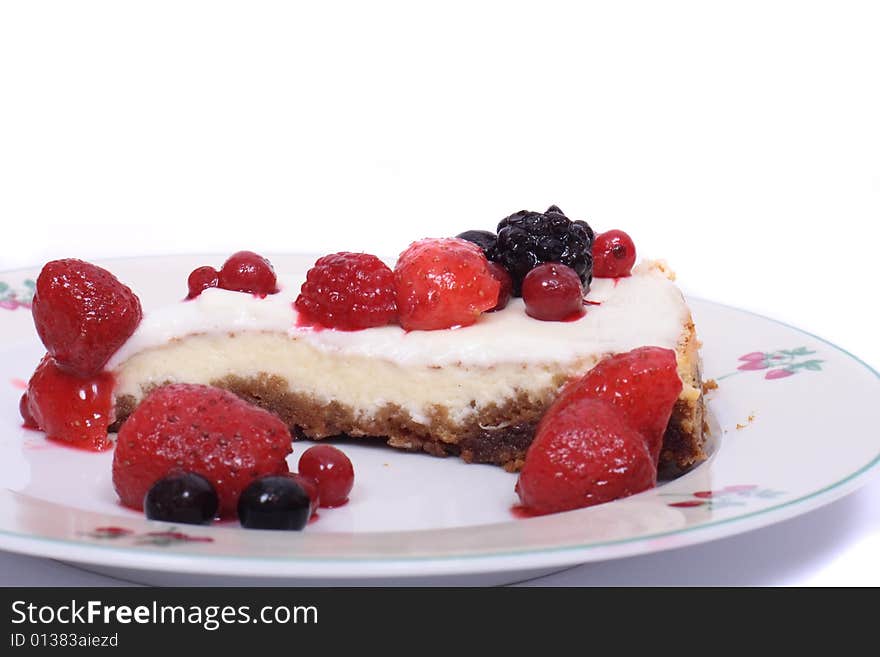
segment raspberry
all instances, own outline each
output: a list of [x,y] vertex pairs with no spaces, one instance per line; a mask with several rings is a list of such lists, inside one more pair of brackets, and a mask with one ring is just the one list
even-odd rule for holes
[[111,357],[134,332],[142,318],[141,304],[137,296],[108,271],[95,265],[77,259],[65,259],[46,263],[38,277],[32,305],[32,311],[36,329],[47,350],[61,368],[83,377],[99,372]]
[[376,256],[363,253],[341,252],[321,257],[309,271],[294,306],[300,313],[326,327],[344,330],[357,330],[394,323],[397,316],[393,271]]
[[239,251],[228,258],[219,272],[219,287],[226,290],[251,293],[263,297],[278,292],[276,275],[270,262],[265,258],[251,251]]
[[422,239],[413,243],[401,254],[394,272],[397,303],[401,325],[407,330],[434,330],[474,324],[482,313],[497,305],[501,284],[493,276],[486,258],[478,246],[459,238]]
[[547,321],[561,321],[577,319],[584,314],[584,292],[580,279],[575,271],[568,267],[557,263],[545,263],[534,268],[526,276],[522,285],[522,296],[527,314],[536,319]]
[[592,247],[593,263],[593,273],[595,277],[610,278],[625,277],[629,276],[636,259],[636,252],[634,243],[628,234],[620,230],[610,230],[596,236]]
[[534,267],[546,262],[558,262],[574,269],[587,289],[592,279],[592,256],[591,249],[594,233],[586,222],[569,220],[557,206],[552,206],[544,213],[521,210],[507,217],[498,224],[497,240],[488,252],[488,258],[505,266],[513,279],[513,296],[520,296],[523,279]]
[[203,266],[197,268],[191,272],[188,278],[188,296],[185,298],[189,300],[197,297],[206,289],[219,286],[219,272],[211,266]]
[[570,382],[544,416],[542,423],[550,418],[556,411],[579,399],[586,398],[600,399],[611,403],[622,411],[628,422],[644,436],[655,463],[658,461],[666,428],[675,403],[682,391],[682,383],[677,371],[677,362],[674,350],[657,347],[642,347],[629,352],[613,355],[601,361],[580,379]]
[[627,423],[619,409],[604,401],[580,397],[568,403],[554,414],[551,422],[542,422],[528,451],[515,488],[523,504],[537,513],[554,513],[604,503],[649,489],[656,484],[656,468],[643,437]]
[[287,426],[274,415],[244,401],[227,391],[207,386],[188,384],[173,384],[156,389],[143,400],[119,431],[113,462],[113,484],[123,504],[141,510],[146,494],[154,484],[174,471],[182,470],[203,476],[214,486],[220,501],[219,514],[223,517],[234,516],[240,492],[259,476],[287,474],[286,456],[291,453],[291,436]]
[[101,451],[112,445],[107,436],[107,428],[113,421],[113,377],[108,373],[101,373],[83,378],[62,370],[51,356],[45,355],[29,382],[27,394],[28,409],[35,424],[45,432],[49,438],[92,450]]

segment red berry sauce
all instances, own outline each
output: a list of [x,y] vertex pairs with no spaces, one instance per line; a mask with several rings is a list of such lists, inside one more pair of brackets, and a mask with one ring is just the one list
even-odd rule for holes
[[538,517],[545,515],[531,508],[521,504],[515,504],[510,509],[511,514],[516,518],[523,519]]

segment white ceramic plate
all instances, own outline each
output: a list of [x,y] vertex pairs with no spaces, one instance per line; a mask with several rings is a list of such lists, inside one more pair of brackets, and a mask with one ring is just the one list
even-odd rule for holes
[[[0,273],[0,520],[0,548],[73,562],[88,568],[153,583],[309,583],[331,579],[341,583],[408,581],[461,583],[510,581],[584,562],[641,554],[713,540],[784,520],[824,505],[858,488],[880,463],[880,384],[877,373],[852,355],[816,336],[747,312],[696,299],[690,301],[703,347],[704,375],[720,384],[708,397],[715,426],[711,459],[689,473],[646,493],[592,508],[526,520],[513,516],[515,476],[493,466],[471,465],[352,441],[342,446],[355,463],[356,483],[349,505],[321,512],[318,521],[300,533],[243,530],[230,523],[208,527],[172,526],[150,521],[118,505],[111,483],[111,453],[94,454],[48,443],[41,433],[22,429],[17,407],[22,387],[43,353],[26,306],[37,270]],[[104,264],[139,294],[146,308],[183,297],[187,272],[199,264],[221,264],[221,256],[179,256],[117,260]],[[271,258],[279,271],[305,270],[315,259],[305,256],[278,256]],[[291,465],[308,445],[296,443]]]

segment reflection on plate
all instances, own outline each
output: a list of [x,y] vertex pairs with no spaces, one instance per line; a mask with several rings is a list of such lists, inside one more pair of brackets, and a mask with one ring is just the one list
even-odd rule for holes
[[[585,562],[646,553],[708,541],[774,523],[814,509],[855,490],[880,463],[878,374],[852,355],[817,337],[759,316],[702,300],[690,300],[703,347],[704,375],[719,384],[708,396],[714,431],[711,459],[684,476],[636,496],[592,508],[538,518],[516,519],[512,513],[515,477],[498,468],[399,452],[363,442],[351,441],[344,446],[355,465],[358,479],[349,504],[324,515],[302,533],[245,531],[230,523],[206,527],[176,527],[149,521],[117,504],[110,477],[111,453],[95,454],[49,444],[40,433],[21,429],[17,408],[22,386],[42,354],[28,309],[36,270],[0,273],[0,424],[0,548],[71,561],[102,572],[124,572],[140,581],[185,583],[190,576],[205,581],[295,583],[331,578],[353,583],[398,578],[446,578],[445,582],[515,581],[529,574]],[[146,308],[178,297],[187,273],[204,258],[181,256],[112,261],[111,269],[137,291]],[[275,256],[276,268],[288,271],[307,267],[314,259],[304,256]],[[296,444],[291,464],[308,445]]]

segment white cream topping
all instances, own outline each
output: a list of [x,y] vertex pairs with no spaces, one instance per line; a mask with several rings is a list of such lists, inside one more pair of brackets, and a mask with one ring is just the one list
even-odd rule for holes
[[594,279],[587,299],[600,305],[588,305],[584,316],[573,322],[545,322],[527,316],[522,299],[515,299],[502,311],[484,314],[475,325],[445,330],[407,332],[398,326],[386,326],[357,331],[318,330],[297,326],[298,314],[292,305],[306,272],[280,277],[281,292],[261,299],[248,294],[216,289],[207,290],[194,300],[176,303],[147,313],[135,333],[107,364],[109,369],[117,369],[135,354],[195,334],[225,334],[256,331],[282,333],[324,352],[368,358],[380,358],[405,367],[459,365],[481,367],[519,363],[536,364],[565,362],[597,354],[620,352],[647,345],[676,348],[689,317],[689,311],[678,289],[667,277],[666,269],[648,261],[636,269],[631,277],[619,279]]

